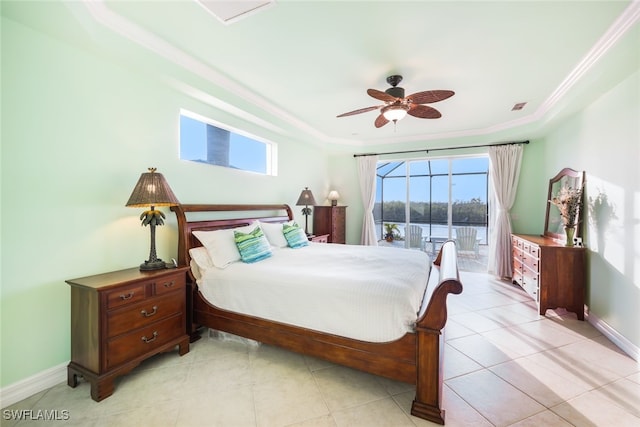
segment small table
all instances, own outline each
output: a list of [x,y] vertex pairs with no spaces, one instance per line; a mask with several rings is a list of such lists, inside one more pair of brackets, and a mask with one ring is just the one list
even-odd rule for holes
[[430,239],[432,247],[432,253],[435,257],[436,254],[437,244],[441,245],[447,241],[450,240],[448,237],[439,237],[431,236]]

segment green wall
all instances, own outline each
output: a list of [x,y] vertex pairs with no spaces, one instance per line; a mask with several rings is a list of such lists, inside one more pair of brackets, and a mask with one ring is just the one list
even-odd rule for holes
[[[544,225],[544,210],[549,178],[565,167],[586,171],[585,239],[589,267],[587,297],[586,302],[592,314],[613,329],[636,348],[640,347],[640,169],[640,70],[622,79],[617,85],[586,108],[570,117],[543,138],[533,141],[527,148],[523,163],[518,195],[512,212],[515,232],[540,234]],[[596,200],[606,200],[606,207],[599,204]]]
[[[293,141],[227,114],[182,93],[138,67],[116,59],[87,40],[77,45],[18,24],[2,17],[2,87],[1,254],[1,383],[3,387],[68,361],[70,345],[69,291],[66,279],[137,266],[149,256],[149,229],[141,227],[138,220],[141,209],[131,209],[124,206],[140,174],[154,165],[165,177],[182,203],[287,203],[293,206],[305,185],[313,190],[320,204],[327,193],[327,164],[325,151],[308,141]],[[278,143],[279,175],[272,177],[178,160],[178,129],[180,108],[185,108]],[[168,209],[163,208],[170,220],[157,231],[158,256],[164,259],[176,257],[177,240],[175,218]],[[293,210],[297,220],[304,221],[298,208]]]

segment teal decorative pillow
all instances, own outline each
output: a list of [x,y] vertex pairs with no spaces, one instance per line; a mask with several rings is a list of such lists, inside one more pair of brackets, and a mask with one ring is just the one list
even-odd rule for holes
[[259,261],[271,256],[271,251],[270,246],[261,228],[259,226],[249,233],[234,231],[235,242],[241,257],[241,260],[246,263],[251,263]]
[[293,225],[283,224],[283,233],[287,242],[289,247],[294,248],[298,248],[308,246],[309,242],[305,232],[295,223]]

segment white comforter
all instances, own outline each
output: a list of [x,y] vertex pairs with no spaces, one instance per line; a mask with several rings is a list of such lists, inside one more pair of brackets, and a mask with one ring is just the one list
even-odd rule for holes
[[206,270],[198,281],[199,289],[207,301],[219,308],[359,340],[374,342],[384,342],[398,339],[413,328],[428,279],[431,263],[428,256],[422,251],[382,247],[312,243],[308,246],[297,249],[284,248],[275,250],[270,258],[251,264],[236,262],[223,269],[213,268]]

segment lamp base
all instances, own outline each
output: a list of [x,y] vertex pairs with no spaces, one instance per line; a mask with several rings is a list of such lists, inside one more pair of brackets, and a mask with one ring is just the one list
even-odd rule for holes
[[140,265],[140,270],[143,271],[150,271],[154,270],[165,269],[166,267],[166,263],[160,259],[155,260],[157,261],[146,261]]

